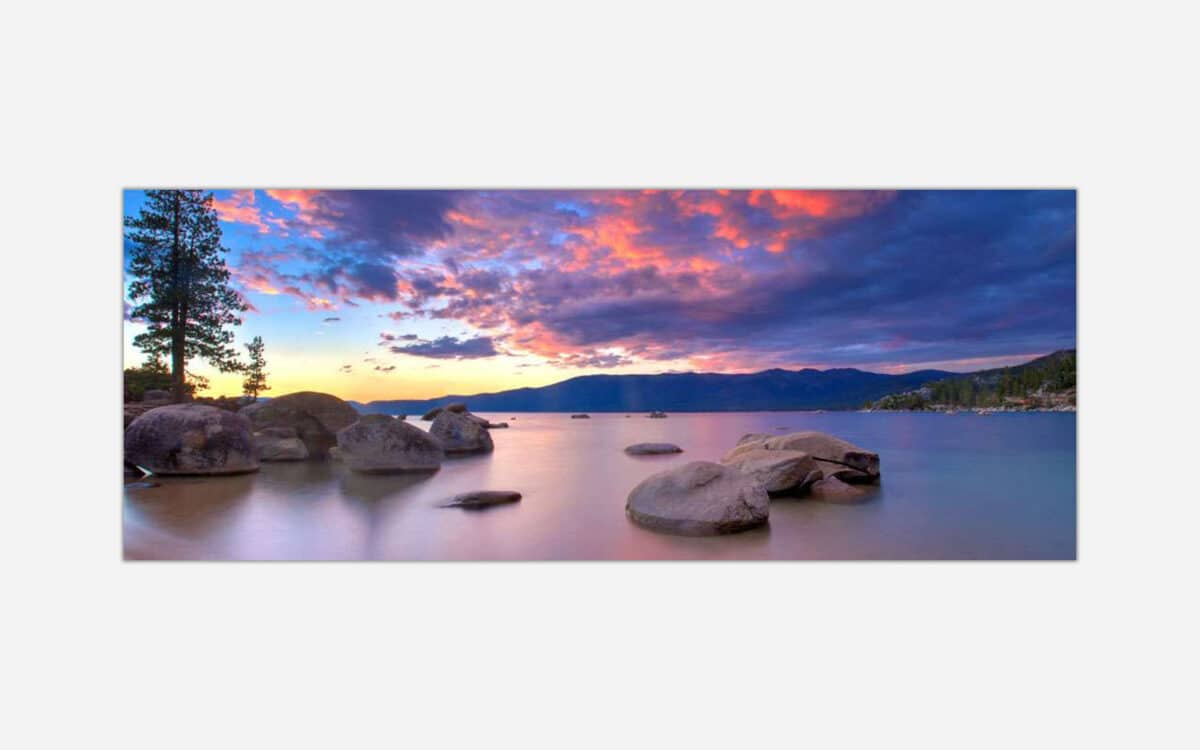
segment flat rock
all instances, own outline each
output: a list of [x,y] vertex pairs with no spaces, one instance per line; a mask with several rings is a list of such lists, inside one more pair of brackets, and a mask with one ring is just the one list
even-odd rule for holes
[[722,458],[721,463],[753,477],[760,482],[769,493],[799,492],[823,476],[813,457],[804,452],[791,450],[768,450],[761,447],[740,451]]
[[590,419],[590,415],[586,414],[572,414],[570,419]]
[[738,532],[766,523],[769,512],[769,496],[760,482],[736,469],[705,461],[696,461],[652,475],[635,487],[628,496],[625,513],[636,523],[654,531],[685,535],[714,535]]
[[631,455],[652,455],[681,453],[683,448],[671,443],[639,443],[625,447],[624,452]]
[[477,491],[459,494],[453,497],[441,507],[479,508],[519,501],[522,497],[521,493],[514,491]]
[[136,418],[124,432],[124,459],[157,475],[219,475],[251,472],[259,469],[259,460],[252,438],[250,421],[239,414],[209,406],[194,404],[174,404],[155,408]]
[[354,423],[337,433],[337,458],[353,470],[365,473],[392,473],[434,471],[439,468],[444,456],[441,444],[428,433],[406,422],[384,414],[364,415]]
[[471,414],[444,410],[434,419],[429,432],[441,445],[446,453],[460,453],[491,452],[495,447],[487,429]]

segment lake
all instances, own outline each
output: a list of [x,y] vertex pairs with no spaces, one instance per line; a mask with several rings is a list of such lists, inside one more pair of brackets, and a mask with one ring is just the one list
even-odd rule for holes
[[[587,421],[560,414],[480,413],[493,421],[508,421],[511,428],[492,430],[495,453],[447,460],[436,474],[378,476],[355,474],[340,463],[265,463],[257,474],[203,478],[167,477],[125,482],[123,521],[126,559],[271,560],[787,560],[1069,559],[1076,558],[1076,414],[1068,413],[933,414],[929,413],[785,412],[672,414],[666,419],[648,419],[644,415],[594,414]],[[880,454],[882,481],[867,501],[851,506],[801,499],[774,499],[767,526],[740,534],[700,538],[663,535],[640,528],[627,519],[623,509],[630,489],[654,472],[694,460],[716,460],[748,432],[780,434],[803,429],[827,432]],[[521,502],[477,511],[437,507],[455,493],[487,489],[521,491]],[[682,455],[627,456],[622,448],[635,442],[678,443]]]

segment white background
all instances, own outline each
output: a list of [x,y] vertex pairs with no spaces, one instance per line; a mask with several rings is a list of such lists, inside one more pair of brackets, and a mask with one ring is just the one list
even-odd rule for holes
[[[1185,3],[728,3],[464,4],[260,3],[23,3],[6,7],[0,29],[6,366],[3,371],[5,497],[0,527],[5,613],[0,619],[4,747],[237,748],[496,747],[543,748],[842,748],[1195,747],[1197,501],[1195,485],[1196,27]],[[1061,564],[122,564],[119,486],[120,188],[180,184],[204,186],[478,186],[1079,187],[1080,562]]]

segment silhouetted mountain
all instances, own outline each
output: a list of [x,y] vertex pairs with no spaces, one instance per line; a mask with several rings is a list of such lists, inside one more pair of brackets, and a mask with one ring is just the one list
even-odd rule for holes
[[496,393],[448,396],[427,400],[393,400],[354,404],[362,413],[421,414],[433,407],[459,401],[466,402],[473,412],[641,412],[656,410],[671,412],[836,409],[856,408],[888,394],[909,390],[954,374],[945,371],[925,370],[899,375],[878,374],[855,369],[805,370],[794,371],[774,369],[751,374],[676,373],[645,375],[588,375],[537,388],[523,388]]

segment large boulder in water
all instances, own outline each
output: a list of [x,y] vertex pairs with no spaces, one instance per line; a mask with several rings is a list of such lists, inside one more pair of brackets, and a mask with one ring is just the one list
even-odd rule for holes
[[446,453],[490,452],[495,448],[488,430],[479,420],[469,413],[444,410],[433,421],[429,432],[439,442]]
[[826,478],[835,476],[846,482],[864,483],[878,481],[880,474],[879,455],[828,434],[814,431],[807,431],[778,436],[762,434],[749,434],[742,437],[735,448],[721,460],[727,461],[742,453],[757,449],[802,451],[813,457]]
[[722,458],[721,463],[751,476],[759,481],[769,493],[801,492],[814,482],[822,478],[822,471],[810,455],[802,451],[784,450],[769,450],[762,448],[754,448],[749,450],[733,451]]
[[387,473],[433,471],[439,468],[444,457],[443,449],[439,442],[424,431],[404,421],[382,414],[373,414],[362,417],[353,424],[337,433],[337,451],[339,459],[352,469],[366,473]]
[[309,458],[309,453],[306,445],[299,437],[295,429],[288,427],[269,427],[253,434],[253,441],[258,452],[260,460],[265,462],[278,461],[294,461],[305,460]]
[[137,417],[124,432],[124,460],[159,475],[185,474],[214,475],[243,473],[259,470],[259,461],[251,434],[251,425],[244,416],[210,406],[191,404],[176,404],[157,407]]
[[769,511],[769,498],[767,492],[757,480],[732,468],[711,462],[697,461],[652,475],[634,488],[628,496],[626,507],[627,515],[638,524],[656,531],[686,535],[713,535],[737,532],[766,523]]
[[337,444],[336,433],[357,421],[359,416],[356,410],[346,402],[332,395],[314,392],[298,392],[244,407],[238,412],[249,418],[255,430],[260,432],[266,428],[285,427],[294,429],[312,458],[326,458],[329,448]]

